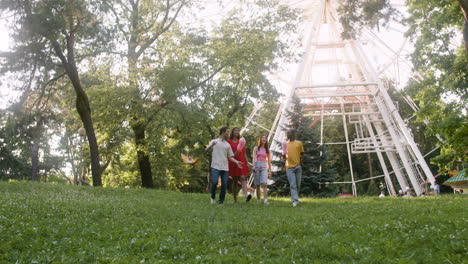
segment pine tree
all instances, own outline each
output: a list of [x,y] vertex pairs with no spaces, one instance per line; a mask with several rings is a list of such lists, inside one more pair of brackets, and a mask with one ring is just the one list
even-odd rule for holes
[[[297,139],[303,143],[304,147],[304,154],[302,178],[300,194],[307,196],[317,196],[321,197],[330,196],[336,196],[336,190],[325,183],[335,181],[336,170],[325,170],[321,169],[327,160],[327,150],[325,145],[319,146],[320,138],[318,128],[309,126],[313,120],[303,114],[303,106],[297,96],[293,100],[294,108],[287,114],[290,121],[289,125],[284,128],[284,130],[293,129],[297,129]],[[273,173],[273,179],[275,183],[270,186],[270,190],[272,194],[281,195],[289,195],[290,191],[285,168],[285,162],[281,159],[282,153],[278,152],[271,153],[279,160],[273,161],[273,165],[282,169]],[[274,142],[272,143],[281,145],[281,142]]]

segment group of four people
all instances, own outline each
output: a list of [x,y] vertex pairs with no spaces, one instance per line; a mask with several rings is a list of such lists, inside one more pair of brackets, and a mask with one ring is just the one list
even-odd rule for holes
[[[219,138],[211,140],[205,151],[212,151],[210,178],[209,184],[211,197],[211,203],[216,203],[216,192],[219,178],[221,178],[221,187],[218,204],[223,204],[225,200],[226,189],[229,175],[232,178],[234,203],[238,203],[238,182],[240,181],[247,203],[251,200],[252,196],[248,191],[247,178],[250,173],[247,160],[246,148],[241,141],[239,128],[233,128],[230,135],[228,127],[221,127]],[[286,162],[287,175],[290,186],[292,205],[297,206],[299,202],[298,193],[299,193],[302,174],[302,165],[304,149],[302,143],[296,140],[296,130],[288,130],[287,134],[288,140],[286,148],[283,152],[283,158]],[[254,183],[256,187],[257,201],[261,203],[261,192],[263,192],[264,199],[263,204],[268,205],[268,197],[267,182],[272,176],[271,162],[272,156],[268,146],[267,138],[264,134],[258,137],[258,142],[253,151],[252,164],[254,172]]]

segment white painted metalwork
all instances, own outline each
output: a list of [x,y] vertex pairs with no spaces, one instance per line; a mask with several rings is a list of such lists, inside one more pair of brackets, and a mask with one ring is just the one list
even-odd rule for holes
[[[427,164],[412,137],[379,76],[383,72],[393,64],[407,61],[399,58],[407,40],[395,51],[369,30],[365,32],[367,38],[374,40],[386,49],[391,51],[391,58],[379,72],[375,70],[360,42],[343,40],[340,36],[341,28],[338,19],[335,0],[317,0],[303,11],[313,20],[304,49],[305,52],[298,67],[293,85],[284,99],[268,136],[275,135],[270,150],[280,152],[278,143],[286,140],[284,131],[289,121],[286,113],[292,108],[293,97],[297,96],[305,106],[305,115],[320,121],[320,145],[345,145],[348,156],[350,181],[334,182],[341,184],[351,184],[353,195],[357,196],[356,183],[383,177],[390,193],[395,196],[397,188],[404,190],[408,187],[412,187],[417,195],[422,194],[425,185],[429,182],[433,184],[435,180]],[[384,174],[360,180],[353,169],[352,154],[371,153],[377,156]],[[324,127],[329,119],[342,116],[344,142],[324,142]],[[348,128],[354,126],[356,135],[349,135]],[[406,98],[413,109],[418,108],[410,99]],[[255,118],[254,113],[249,119]]]
[[[241,128],[240,132],[241,136],[246,130],[253,121],[254,123],[254,120],[258,112],[261,107],[261,105],[260,103],[256,103],[251,113],[248,117],[246,117],[245,125]],[[269,129],[264,128],[267,130]]]

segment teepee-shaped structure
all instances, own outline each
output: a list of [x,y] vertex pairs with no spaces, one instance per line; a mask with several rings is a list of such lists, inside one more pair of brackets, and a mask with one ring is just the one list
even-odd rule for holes
[[[287,111],[292,108],[292,100],[295,94],[306,105],[305,114],[314,117],[316,121],[316,125],[320,124],[322,144],[341,144],[345,145],[348,156],[350,175],[349,181],[344,182],[352,185],[353,194],[357,196],[356,183],[363,180],[356,180],[353,170],[354,165],[350,156],[359,153],[376,153],[383,172],[388,191],[395,196],[397,187],[403,190],[411,187],[418,196],[423,192],[423,185],[428,182],[433,184],[435,180],[429,168],[405,123],[402,119],[382,82],[373,66],[368,59],[360,42],[356,40],[343,40],[340,36],[340,24],[337,16],[336,7],[333,0],[320,0],[315,2],[312,20],[304,53],[297,71],[294,82],[281,107],[271,130],[274,134],[274,141],[281,142],[285,140],[284,127],[288,124]],[[323,142],[324,124],[330,116],[338,116],[342,118],[344,131],[343,142]],[[347,128],[349,124],[354,125],[355,134],[349,135]],[[279,151],[278,144],[273,143],[270,149]]]

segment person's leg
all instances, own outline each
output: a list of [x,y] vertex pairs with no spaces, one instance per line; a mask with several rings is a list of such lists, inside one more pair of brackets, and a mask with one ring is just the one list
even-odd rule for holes
[[264,184],[262,185],[263,189],[264,202],[267,203],[268,203],[268,189],[267,184]]
[[261,169],[258,162],[257,162],[253,165],[255,166],[254,177],[254,183],[256,187],[256,192],[257,202],[260,201],[261,197],[260,184]]
[[288,168],[286,172],[287,173],[287,177],[289,182],[291,195],[291,199],[293,203],[297,203],[298,201],[298,195],[296,181],[295,168]]
[[301,167],[300,165],[295,168],[296,169],[295,173],[296,179],[296,181],[298,196],[300,192],[301,181],[302,179],[302,165]]
[[268,202],[268,192],[267,187],[268,175],[268,171],[266,162],[263,162],[262,166],[261,175],[261,185],[263,193],[264,201],[265,204],[269,203]]
[[211,180],[210,178],[211,184],[210,189],[211,195],[211,199],[215,199],[216,194],[216,190],[220,171],[216,169],[212,168],[211,171],[211,176],[210,174]]
[[247,181],[247,175],[245,175],[240,177],[241,184],[244,195],[246,197],[246,201],[249,202],[252,197],[250,193],[248,192]]
[[239,177],[235,176],[233,176],[232,179],[232,190],[234,201],[234,203],[237,203],[238,189],[238,183]]
[[221,185],[220,198],[219,202],[220,204],[224,203],[226,191],[227,184],[228,178],[228,171],[220,171],[221,181]]
[[241,187],[244,194],[244,196],[248,197],[247,196],[248,194],[247,185],[246,178],[247,176],[245,175],[243,175],[239,177],[239,179],[241,183]]

